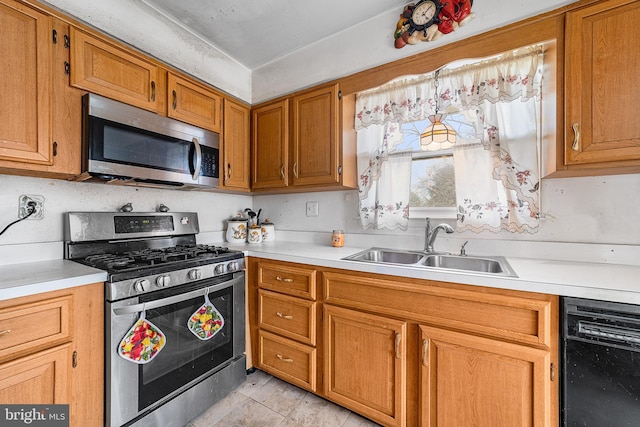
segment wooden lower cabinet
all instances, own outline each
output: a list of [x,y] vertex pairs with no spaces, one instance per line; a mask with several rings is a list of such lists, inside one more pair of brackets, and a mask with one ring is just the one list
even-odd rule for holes
[[549,367],[550,355],[548,351],[447,330],[440,328],[421,326],[420,414],[422,426],[456,427],[463,426],[489,427],[502,426],[519,427],[550,426],[550,376]]
[[4,404],[64,404],[70,402],[70,392],[69,375],[71,352],[70,344],[59,346],[11,361],[0,365],[0,401]]
[[103,413],[104,397],[103,387],[104,375],[104,315],[103,282],[56,291],[0,301],[0,402],[4,404],[69,404],[70,427],[101,426],[104,422]]
[[406,322],[325,304],[324,309],[325,367],[325,395],[336,403],[346,406],[385,426],[404,426],[406,417],[405,404],[406,382]]
[[[256,334],[254,358],[259,360],[258,367],[284,380],[300,386],[385,426],[466,427],[552,427],[559,423],[558,341],[559,337],[559,298],[553,295],[366,273],[270,260],[249,259],[250,310],[253,304],[252,327]],[[316,381],[317,386],[314,392],[311,381]],[[317,360],[317,369],[310,366]]]

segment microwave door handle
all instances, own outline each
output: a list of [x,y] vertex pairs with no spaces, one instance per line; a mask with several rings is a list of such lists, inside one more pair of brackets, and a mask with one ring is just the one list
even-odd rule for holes
[[199,177],[200,173],[201,166],[202,160],[202,154],[201,147],[196,137],[194,137],[192,141],[194,145],[195,151],[195,161],[194,172],[191,178],[195,181],[197,181]]
[[169,297],[158,300],[150,301],[120,308],[113,309],[113,313],[116,315],[122,315],[126,314],[139,313],[143,311],[165,306],[183,301],[217,291],[233,286],[234,281],[230,281],[219,285],[196,290],[190,292]]

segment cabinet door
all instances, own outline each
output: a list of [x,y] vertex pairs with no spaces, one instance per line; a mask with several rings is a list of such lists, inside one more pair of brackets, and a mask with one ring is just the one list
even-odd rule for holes
[[549,351],[513,344],[432,327],[421,326],[422,340],[421,369],[421,425],[434,427],[459,426],[491,427],[498,426],[551,426],[551,412],[550,355]]
[[161,99],[166,98],[166,93],[160,79],[166,84],[166,77],[158,66],[142,57],[80,31],[71,27],[71,53],[70,82],[73,86],[117,100],[127,104],[155,112],[160,111]]
[[635,82],[640,74],[640,61],[636,60],[640,38],[640,3],[632,0],[611,0],[567,13],[566,17],[565,78],[566,85],[565,162],[569,164],[583,164],[640,160],[640,122],[637,111],[640,88]]
[[340,164],[340,142],[338,125],[340,122],[338,116],[339,111],[338,90],[338,84],[319,89],[292,98],[292,139],[293,157],[291,166],[293,178],[293,185],[339,184],[340,180],[339,168]]
[[173,74],[169,72],[168,77],[168,89],[169,97],[168,116],[220,134],[222,123],[222,97],[216,93],[196,84]]
[[12,0],[3,0],[0,4],[0,26],[2,33],[0,40],[0,56],[2,60],[0,71],[0,91],[2,98],[0,105],[0,159],[39,164],[52,164],[52,121],[51,117],[52,81],[52,18]]
[[386,426],[404,426],[406,422],[406,322],[324,304],[324,382],[325,394],[328,398],[373,420]]
[[234,190],[249,191],[250,185],[250,110],[245,106],[225,98],[224,103],[224,113],[222,147],[222,166],[220,169],[223,173],[222,188]]
[[288,186],[288,149],[289,145],[288,138],[289,117],[288,100],[283,100],[256,108],[252,110],[252,189],[282,188]]
[[43,351],[9,362],[0,365],[0,401],[4,404],[70,404],[69,381],[69,366],[71,365],[70,344],[66,344]]

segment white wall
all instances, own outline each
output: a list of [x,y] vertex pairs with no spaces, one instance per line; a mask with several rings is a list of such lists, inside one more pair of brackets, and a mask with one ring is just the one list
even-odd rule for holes
[[362,22],[357,22],[340,32],[256,69],[252,73],[252,101],[256,103],[287,93],[322,82],[345,76],[405,57],[413,55],[506,25],[574,2],[577,0],[550,0],[524,1],[482,0],[483,5],[473,8],[476,17],[468,24],[434,42],[425,42],[415,45],[409,45],[399,49],[395,49],[393,34],[401,10],[393,10]]
[[171,211],[178,212],[183,211],[198,212],[201,233],[209,233],[222,232],[226,227],[226,219],[251,206],[252,200],[251,196],[194,191],[167,190],[150,188],[106,185],[101,183],[78,183],[59,180],[0,175],[0,230],[18,218],[18,205],[20,195],[27,194],[44,196],[44,218],[40,220],[27,219],[12,226],[0,238],[0,246],[5,245],[45,242],[63,242],[63,213],[70,211],[115,211],[127,202],[131,202],[135,211],[154,211],[160,203],[167,205]]
[[[459,239],[483,239],[546,242],[564,242],[624,245],[640,245],[640,221],[635,220],[640,208],[640,174],[593,177],[550,179],[543,179],[541,189],[541,209],[548,216],[542,221],[538,232],[534,234],[490,233],[486,232],[478,234],[467,232],[455,236]],[[254,196],[253,207],[263,209],[262,217],[269,217],[276,225],[276,230],[297,231],[330,232],[334,229],[343,229],[348,233],[365,233],[360,226],[357,210],[358,195],[356,190],[350,191],[261,196]],[[405,232],[371,231],[372,245],[376,244],[375,237],[391,235],[411,243],[421,242],[424,230],[424,220],[411,220],[409,229]],[[319,217],[306,217],[306,205],[308,201],[319,201]]]

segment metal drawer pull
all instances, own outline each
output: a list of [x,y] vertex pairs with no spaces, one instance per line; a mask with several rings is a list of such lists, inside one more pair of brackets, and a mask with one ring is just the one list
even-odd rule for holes
[[284,282],[289,283],[293,282],[294,280],[290,278],[283,278],[280,276],[276,276],[276,280]]
[[423,339],[422,354],[422,362],[423,366],[427,367],[428,366],[427,359],[427,353],[429,345],[429,341],[425,339],[424,341]]
[[280,175],[283,180],[285,179],[285,172],[284,165],[281,165],[280,171]]
[[295,178],[298,178],[298,173],[297,162],[294,162],[293,167],[293,173]]
[[573,123],[572,128],[574,132],[574,140],[572,146],[572,150],[575,151],[579,151],[580,149],[580,124],[576,122],[577,123]]
[[155,81],[151,81],[151,98],[150,96],[151,102],[155,102],[156,98],[156,85]]
[[12,331],[9,329],[5,330],[0,331],[0,336],[2,336],[10,334]]
[[400,333],[396,333],[395,338],[395,356],[398,360],[401,357],[400,352],[401,335]]
[[284,356],[280,354],[276,354],[276,357],[280,360],[287,363],[293,363],[294,361],[293,359],[284,357]]
[[281,318],[288,320],[292,320],[293,318],[293,316],[291,315],[286,315],[280,312],[276,312],[276,315]]

